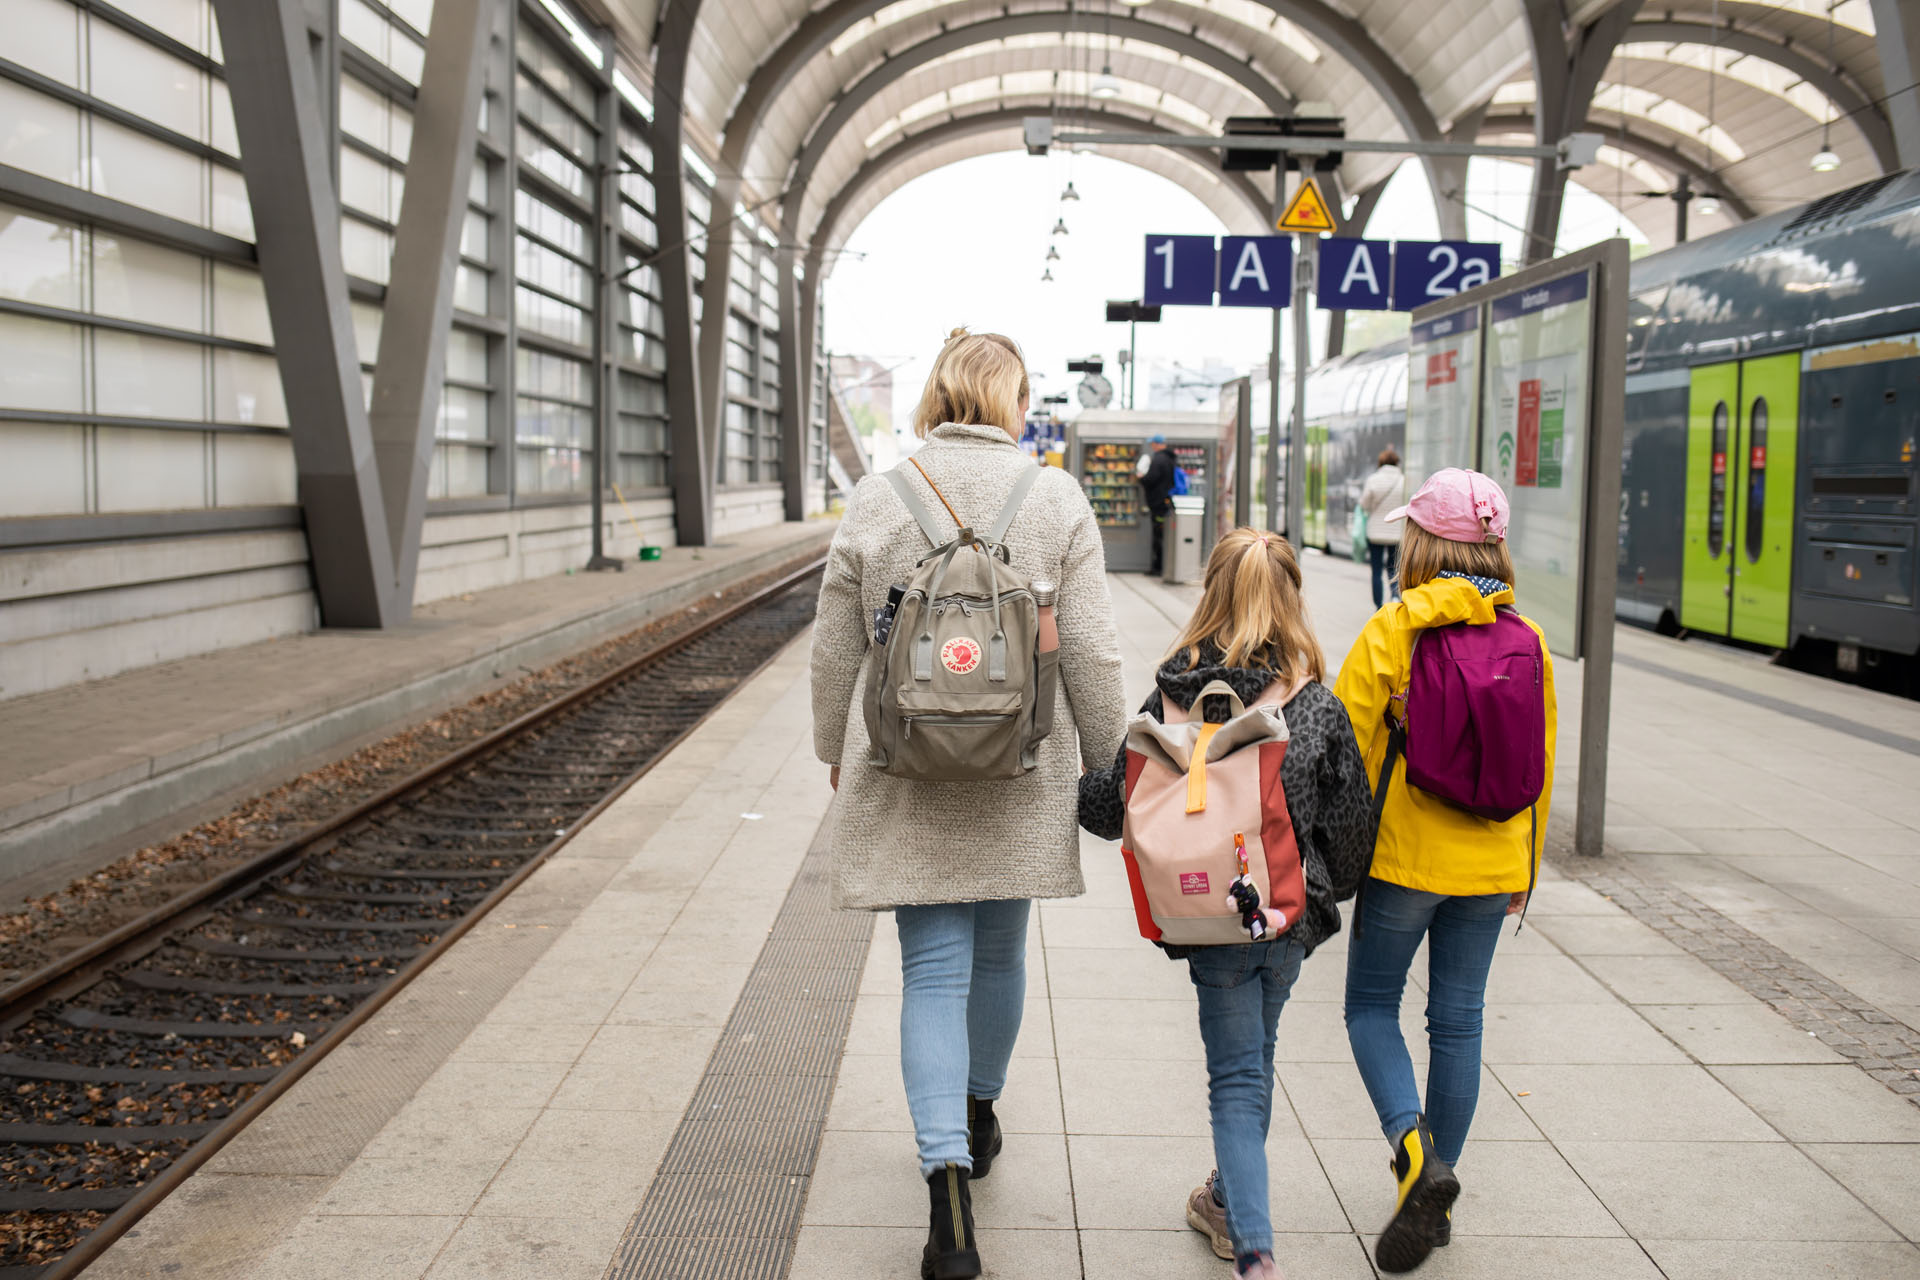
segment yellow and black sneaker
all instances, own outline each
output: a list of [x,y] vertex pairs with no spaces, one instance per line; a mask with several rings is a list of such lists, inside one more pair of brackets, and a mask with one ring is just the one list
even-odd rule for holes
[[1383,1230],[1376,1247],[1376,1260],[1382,1272],[1402,1273],[1414,1270],[1427,1258],[1443,1229],[1450,1236],[1450,1210],[1461,1188],[1450,1166],[1437,1155],[1425,1118],[1420,1117],[1415,1127],[1400,1135],[1392,1167],[1398,1183],[1398,1202],[1395,1214]]
[[1442,1219],[1433,1236],[1432,1243],[1435,1248],[1447,1247],[1451,1243],[1451,1214],[1449,1210],[1446,1216]]

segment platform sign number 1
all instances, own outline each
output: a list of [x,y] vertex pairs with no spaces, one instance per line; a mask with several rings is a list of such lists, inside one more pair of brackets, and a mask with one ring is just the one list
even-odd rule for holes
[[1487,283],[1499,274],[1499,245],[1462,242],[1403,242],[1396,243],[1394,256],[1393,303],[1395,310],[1409,310]]
[[1148,305],[1212,305],[1217,261],[1214,237],[1193,235],[1149,235],[1146,239],[1146,254],[1143,302]]

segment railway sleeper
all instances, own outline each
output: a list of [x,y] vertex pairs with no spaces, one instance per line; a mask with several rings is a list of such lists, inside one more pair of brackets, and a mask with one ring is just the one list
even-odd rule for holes
[[405,961],[425,949],[420,947],[384,948],[376,952],[266,947],[203,937],[193,934],[175,940],[180,946],[211,955],[234,957],[251,960],[326,963],[357,961]]
[[25,1146],[80,1145],[91,1143],[138,1147],[150,1146],[158,1142],[191,1141],[204,1137],[223,1121],[196,1121],[142,1126],[14,1124],[0,1126],[0,1140]]
[[254,983],[192,978],[145,969],[128,969],[117,973],[117,978],[126,985],[149,991],[241,996],[265,996],[295,998],[315,996],[355,996],[368,994],[386,985],[386,980],[355,983],[324,983],[302,984]]
[[421,835],[446,839],[525,842],[542,841],[551,835],[550,826],[563,820],[557,815],[540,815],[548,821],[548,827],[530,827],[514,829],[490,829],[409,822],[392,818],[376,819],[373,826],[379,831]]
[[[38,1192],[0,1191],[0,1212],[39,1212],[110,1211],[118,1208],[139,1193],[139,1185],[112,1188],[51,1190]],[[20,1268],[21,1276],[41,1273],[42,1268]],[[0,1280],[5,1280],[5,1272],[0,1272]]]
[[375,905],[427,905],[450,906],[457,905],[459,896],[451,893],[382,893],[362,891],[325,889],[302,882],[294,881],[273,886],[270,892],[277,896],[295,900]]
[[349,863],[328,859],[318,864],[331,874],[350,879],[385,880],[434,882],[439,881],[462,881],[501,880],[512,874],[524,860],[509,866],[476,870],[431,868],[421,869],[402,869]]
[[307,932],[352,932],[362,930],[380,932],[415,932],[431,941],[439,936],[445,921],[439,918],[415,920],[372,920],[270,915],[254,907],[248,914],[230,918],[237,924],[249,927],[258,927]]
[[311,1042],[326,1032],[330,1024],[317,1022],[301,1024],[224,1023],[143,1019],[107,1014],[93,1009],[66,1007],[56,1015],[59,1021],[77,1028],[106,1030],[142,1036],[194,1038],[288,1038],[297,1032]]
[[0,1077],[22,1080],[49,1080],[96,1084],[119,1083],[206,1084],[263,1082],[278,1074],[283,1068],[275,1066],[223,1069],[175,1069],[77,1065],[69,1063],[46,1062],[0,1053]]

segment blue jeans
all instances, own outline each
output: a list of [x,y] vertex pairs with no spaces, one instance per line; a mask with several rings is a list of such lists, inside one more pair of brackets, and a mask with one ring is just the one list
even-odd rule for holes
[[1413,890],[1378,879],[1367,880],[1349,948],[1344,1014],[1353,1055],[1389,1142],[1413,1127],[1423,1109],[1408,1051],[1399,1026],[1399,1007],[1407,973],[1423,936],[1430,940],[1427,1024],[1430,1054],[1425,1112],[1439,1156],[1451,1165],[1459,1160],[1477,1104],[1485,986],[1510,894],[1455,896]]
[[1187,958],[1199,1001],[1199,1023],[1208,1065],[1211,1126],[1218,1174],[1217,1185],[1226,1209],[1228,1232],[1237,1258],[1273,1250],[1266,1143],[1272,1111],[1276,1030],[1281,1011],[1298,976],[1306,948],[1296,940],[1285,937],[1270,942],[1205,947]]
[[1398,599],[1400,595],[1397,580],[1400,545],[1396,543],[1388,544],[1369,542],[1368,546],[1371,575],[1372,597],[1375,608],[1380,608],[1388,597]]
[[902,953],[901,1066],[910,1112],[914,1123],[923,1179],[949,1163],[971,1170],[966,1097],[999,1098],[1024,1011],[1026,942],[1030,900],[1021,899],[895,908]]

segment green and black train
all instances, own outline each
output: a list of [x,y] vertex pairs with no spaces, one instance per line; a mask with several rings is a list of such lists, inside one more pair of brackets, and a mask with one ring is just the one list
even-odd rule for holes
[[[1642,259],[1632,267],[1616,608],[1618,617],[1667,632],[1720,637],[1785,654],[1795,665],[1920,695],[1920,491],[1920,171],[1882,178]],[[1405,340],[1326,362],[1308,376],[1308,542],[1345,555],[1352,506],[1380,448],[1405,438]]]

